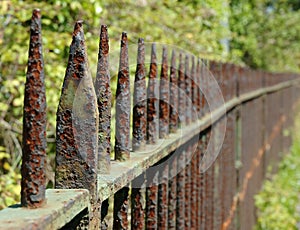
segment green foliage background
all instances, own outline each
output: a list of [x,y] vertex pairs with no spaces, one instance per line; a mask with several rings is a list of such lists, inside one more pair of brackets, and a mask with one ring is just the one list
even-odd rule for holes
[[[92,0],[88,1],[56,0],[35,1],[31,0],[5,0],[0,2],[0,187],[0,209],[15,202],[19,199],[19,172],[21,155],[22,111],[24,85],[28,53],[29,29],[31,15],[33,8],[40,8],[42,12],[43,44],[45,68],[48,111],[48,124],[47,131],[49,160],[48,175],[49,182],[53,181],[52,163],[55,150],[55,116],[68,57],[68,53],[74,22],[80,19],[84,20],[85,35],[91,72],[95,77],[98,49],[100,24],[107,24],[109,28],[110,44],[111,50],[118,50],[121,31],[127,30],[130,44],[136,44],[139,37],[143,37],[146,42],[156,42],[175,45],[196,55],[205,58],[233,62],[239,64],[272,71],[299,71],[300,57],[300,18],[298,1],[288,0],[194,0],[190,1],[180,0],[139,0],[135,1],[129,0]],[[116,85],[112,84],[113,91]]]

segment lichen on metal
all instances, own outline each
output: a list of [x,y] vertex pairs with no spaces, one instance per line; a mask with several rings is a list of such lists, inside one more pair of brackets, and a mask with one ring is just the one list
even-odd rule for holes
[[166,47],[164,45],[162,53],[162,62],[161,69],[160,82],[159,80],[160,85],[159,108],[159,138],[163,139],[167,137],[169,133],[169,105],[170,107],[169,100],[169,87],[168,66],[168,52]]
[[131,109],[130,94],[130,78],[129,74],[128,51],[128,44],[127,35],[124,31],[122,34],[121,42],[120,59],[118,77],[116,96],[116,121],[115,149],[115,159],[120,161],[124,161],[130,157],[130,113]]
[[83,21],[77,21],[74,28],[73,39],[71,44],[68,64],[65,76],[60,100],[57,112],[56,143],[56,161],[55,188],[80,188],[89,189],[91,196],[91,224],[97,226],[98,218],[96,203],[97,201],[97,167],[98,133],[98,115],[97,100],[91,76],[89,72],[88,63],[85,45],[83,27],[82,29]]
[[155,42],[152,45],[151,54],[150,69],[148,85],[147,94],[147,143],[150,144],[154,144],[157,142],[159,129],[158,131],[159,122],[158,124],[159,111],[159,107],[158,100],[159,96],[158,91],[157,70],[156,46]]
[[99,49],[98,58],[96,79],[95,84],[95,90],[97,98],[98,105],[99,119],[98,142],[98,173],[108,173],[110,169],[111,137],[111,95],[110,82],[109,59],[109,38],[106,25],[102,25],[101,27]]
[[22,164],[21,173],[22,177],[21,184],[21,203],[23,207],[36,208],[43,206],[46,201],[45,198],[46,176],[45,168],[46,158],[46,149],[47,145],[46,140],[46,125],[47,121],[46,116],[46,100],[44,78],[44,65],[42,51],[41,22],[41,14],[39,8],[33,11],[30,29],[30,39],[28,63],[28,67],[26,77],[24,100],[23,125],[23,135]]
[[29,209],[22,207],[18,204],[10,206],[0,211],[0,229],[12,230],[19,229],[25,230],[40,229],[46,230],[61,229],[69,223],[72,222],[78,223],[78,214],[85,211],[89,211],[90,207],[89,192],[84,189],[47,189],[46,191],[47,203],[40,207],[36,209]]
[[176,71],[176,54],[175,50],[172,50],[171,62],[170,71],[170,84],[169,89],[170,93],[169,104],[169,129],[170,133],[174,133],[177,131],[178,125],[178,116],[179,118],[178,109],[178,93],[179,95],[178,86],[178,81]]
[[145,49],[144,40],[140,38],[138,41],[138,49],[137,64],[136,69],[134,86],[133,105],[133,131],[132,135],[133,137],[132,141],[133,151],[141,149],[145,146],[146,142],[146,136],[147,116],[146,112],[147,112],[146,88],[145,71]]

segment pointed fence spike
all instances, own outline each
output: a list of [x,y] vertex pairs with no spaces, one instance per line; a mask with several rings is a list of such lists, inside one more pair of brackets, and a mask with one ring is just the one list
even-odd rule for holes
[[171,133],[175,133],[177,129],[178,125],[178,92],[179,94],[178,87],[178,82],[176,72],[176,53],[174,49],[172,52],[171,62],[170,73],[170,85],[169,89],[170,95],[170,103],[169,110],[170,108],[169,115],[170,120],[169,125],[169,130]]
[[146,92],[145,69],[145,49],[144,40],[140,38],[138,41],[138,51],[137,64],[135,76],[134,93],[133,104],[134,102],[133,113],[133,141],[132,139],[133,150],[137,150],[141,149],[145,146],[146,140],[146,127],[147,123],[146,108],[147,104],[146,97]]
[[179,91],[178,100],[178,105],[179,121],[179,125],[184,125],[186,120],[186,104],[185,81],[184,68],[183,57],[182,53],[180,53],[179,58],[178,78],[178,87]]
[[161,72],[160,81],[160,90],[159,111],[159,138],[163,139],[167,137],[169,133],[169,87],[168,66],[168,52],[166,47],[165,46],[163,47],[162,60]]
[[192,56],[192,60],[191,75],[191,87],[192,105],[192,121],[195,122],[197,118],[197,92],[196,75],[196,71],[195,58],[196,57]]
[[82,21],[78,21],[75,25],[73,35],[73,39],[70,48],[69,60],[63,85],[62,92],[57,112],[56,143],[56,163],[55,188],[80,188],[89,189],[91,196],[91,203],[90,226],[96,229],[99,224],[99,217],[97,201],[97,160],[98,138],[98,112],[96,95],[94,89],[92,78],[88,68],[88,63],[84,39],[84,34],[82,26]]
[[34,208],[41,207],[46,202],[45,198],[46,176],[45,168],[46,158],[46,149],[47,145],[46,138],[46,124],[47,120],[46,115],[46,100],[44,78],[44,67],[42,51],[41,20],[41,14],[39,8],[33,11],[30,30],[30,39],[28,63],[26,78],[24,100],[23,127],[23,132],[22,167],[21,172],[22,176],[21,187],[21,203],[23,207]]
[[158,136],[158,114],[159,110],[158,105],[158,96],[159,98],[158,92],[157,71],[157,67],[156,48],[156,44],[154,43],[152,44],[150,70],[148,86],[147,93],[147,140],[148,144],[153,144],[157,142]]
[[115,159],[120,161],[124,161],[130,157],[130,112],[131,108],[130,95],[130,79],[129,75],[128,52],[128,44],[127,35],[124,31],[122,34],[120,56],[120,60],[119,67],[117,88],[116,97],[116,125],[115,148]]
[[111,93],[110,82],[109,59],[109,38],[106,25],[102,25],[101,27],[99,48],[97,70],[95,85],[95,88],[98,104],[99,119],[98,142],[98,173],[103,174],[109,173],[110,169],[110,163],[111,141]]
[[185,88],[186,96],[185,94],[186,100],[186,121],[186,125],[189,125],[191,121],[192,117],[192,101],[191,84],[191,78],[189,66],[189,55],[186,55],[185,58]]

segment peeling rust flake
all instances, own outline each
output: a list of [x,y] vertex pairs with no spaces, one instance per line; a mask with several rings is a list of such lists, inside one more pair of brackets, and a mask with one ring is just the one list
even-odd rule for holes
[[22,167],[21,172],[22,176],[21,187],[21,203],[23,207],[34,208],[41,207],[45,202],[45,194],[46,178],[45,174],[46,152],[47,143],[46,142],[46,124],[47,120],[46,115],[46,100],[44,80],[44,65],[42,51],[41,20],[41,14],[39,8],[33,11],[30,30],[30,42],[29,49],[28,68],[26,78],[24,100],[23,125],[23,144]]

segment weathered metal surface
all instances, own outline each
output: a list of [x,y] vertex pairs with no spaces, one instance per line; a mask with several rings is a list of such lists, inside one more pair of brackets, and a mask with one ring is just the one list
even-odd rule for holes
[[114,194],[114,202],[113,221],[113,229],[115,230],[128,229],[128,201],[128,193],[129,189],[128,187],[124,187]]
[[197,85],[197,81],[196,77],[197,77],[195,61],[195,57],[193,56],[192,57],[191,77],[191,90],[192,108],[192,119],[191,117],[192,122],[194,122],[196,121],[198,117],[197,114],[197,110],[198,94]]
[[121,41],[120,62],[119,67],[117,87],[116,98],[116,120],[115,151],[115,159],[120,161],[124,161],[130,157],[130,113],[131,109],[130,94],[130,78],[129,74],[128,51],[128,45],[127,34],[123,31]]
[[181,147],[176,151],[178,151],[177,166],[178,173],[176,177],[177,185],[177,189],[176,208],[176,229],[184,229],[185,227],[185,178],[185,165],[186,167],[185,160],[185,152],[181,145]]
[[47,146],[46,139],[46,125],[47,121],[46,114],[46,100],[44,80],[44,65],[42,51],[41,22],[41,15],[40,10],[37,9],[33,11],[30,30],[30,41],[28,62],[28,66],[25,85],[23,117],[23,138],[22,161],[22,165],[21,172],[22,176],[21,187],[21,203],[23,207],[34,208],[41,207],[46,202],[45,197],[46,177],[45,173],[46,151]]
[[74,217],[78,218],[78,214],[89,208],[90,203],[88,191],[83,189],[71,189],[67,190],[53,189],[47,189],[46,192],[47,202],[44,206],[37,209],[28,209],[24,208],[17,204],[4,209],[0,211],[0,223],[1,229],[11,230],[18,229],[26,230],[39,229],[51,230],[55,229],[59,229],[64,226],[71,221],[77,221]]
[[157,217],[158,207],[157,200],[158,202],[158,172],[154,172],[150,170],[146,171],[146,179],[147,183],[146,194],[146,229],[157,229],[158,225]]
[[159,96],[158,92],[157,71],[157,66],[156,49],[156,45],[154,42],[152,45],[151,54],[151,58],[150,69],[148,86],[147,95],[147,140],[148,144],[154,144],[157,142],[159,129],[158,131],[158,117],[159,113],[158,100]]
[[145,179],[145,175],[144,173],[139,176],[133,180],[132,184],[131,201],[131,229],[136,230],[143,230],[145,227],[145,200],[145,191],[144,187]]
[[110,161],[111,143],[110,145],[111,137],[111,132],[110,128],[111,124],[111,94],[110,83],[109,60],[109,38],[106,25],[102,25],[101,28],[99,48],[98,56],[97,71],[95,83],[95,90],[97,98],[98,105],[99,119],[98,142],[98,173],[108,173],[110,169]]
[[145,145],[146,141],[146,136],[147,116],[146,112],[147,107],[146,92],[145,69],[145,47],[143,39],[139,39],[138,44],[138,51],[137,64],[135,76],[134,90],[133,101],[133,136],[132,145],[134,150],[142,149]]
[[176,153],[172,155],[170,160],[169,161],[169,178],[168,183],[169,181],[168,188],[169,186],[168,193],[169,198],[168,201],[168,229],[172,230],[176,229],[176,212],[177,188],[177,184],[176,186],[177,180],[177,176],[176,178],[177,172],[177,160],[178,158]]
[[87,58],[82,25],[82,21],[78,21],[75,25],[67,69],[62,89],[62,92],[57,112],[56,143],[56,161],[55,188],[84,188],[89,190],[91,195],[92,209],[90,218],[91,226],[98,227],[98,219],[97,195],[96,191],[97,187],[97,166],[98,134],[98,111],[96,97],[91,76],[88,69]]
[[185,92],[186,102],[185,115],[186,117],[185,121],[188,126],[191,122],[192,118],[192,99],[191,82],[191,77],[189,59],[189,55],[186,55],[185,58]]
[[178,87],[178,83],[176,71],[176,53],[173,49],[172,52],[171,62],[170,73],[170,85],[169,87],[170,91],[170,95],[169,102],[170,100],[169,113],[169,129],[170,133],[174,133],[177,131],[178,125],[178,119],[179,115],[178,110],[178,93],[179,95]]
[[185,80],[184,69],[183,56],[181,52],[179,55],[179,59],[178,76],[178,91],[179,89],[178,96],[178,105],[179,121],[179,125],[181,125],[185,124],[186,118],[186,103],[185,84]]
[[169,87],[168,68],[168,55],[167,48],[163,47],[161,72],[160,81],[160,82],[159,113],[159,138],[163,139],[167,137],[169,133],[169,105],[170,107],[169,100]]
[[160,168],[159,171],[159,181],[160,183],[158,189],[158,229],[166,230],[169,229],[168,226],[168,189],[169,169],[169,165],[166,163],[162,163]]

